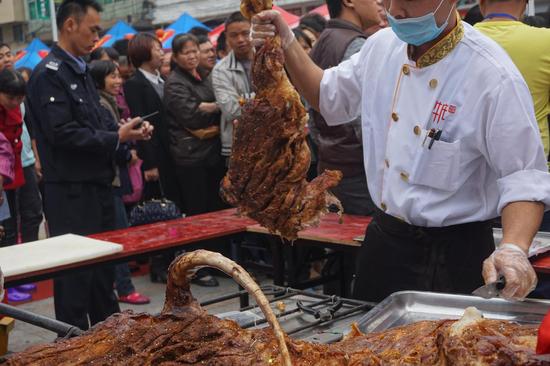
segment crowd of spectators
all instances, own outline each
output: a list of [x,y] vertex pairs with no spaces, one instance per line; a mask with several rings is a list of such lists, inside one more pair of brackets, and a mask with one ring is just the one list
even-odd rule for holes
[[[156,198],[167,198],[188,216],[225,208],[218,194],[219,183],[226,171],[231,150],[233,129],[239,118],[241,101],[255,97],[251,79],[253,49],[250,39],[251,23],[237,11],[226,18],[224,30],[214,46],[204,29],[194,28],[188,33],[175,36],[170,49],[164,49],[155,34],[139,33],[121,47],[94,47],[101,7],[92,0],[65,0],[57,15],[60,28],[60,42],[35,71],[28,69],[15,71],[13,55],[8,45],[0,45],[0,69],[19,84],[8,104],[2,104],[3,117],[0,131],[10,143],[14,158],[13,175],[4,179],[4,193],[10,209],[8,217],[2,222],[4,231],[3,246],[38,239],[38,227],[43,220],[42,207],[57,200],[62,210],[72,202],[63,201],[76,194],[89,193],[101,205],[94,214],[97,225],[85,224],[82,219],[75,223],[61,223],[60,208],[46,210],[46,228],[56,235],[67,231],[83,234],[114,228],[127,228],[130,224],[128,215],[134,204]],[[55,280],[56,310],[62,319],[85,328],[81,313],[87,313],[91,321],[117,309],[105,284],[114,282],[118,300],[138,304],[150,302],[147,297],[137,292],[131,280],[130,266],[126,263],[118,265],[107,276],[105,268],[76,280],[101,293],[95,298],[74,293],[75,300],[69,300],[67,292],[77,286],[74,280],[65,279]],[[303,16],[294,31],[299,42],[308,52],[313,50],[327,24],[326,19],[316,13]],[[365,40],[367,28],[380,24],[381,5],[374,2],[365,23],[352,7],[340,7],[355,14],[348,18],[356,34],[344,41],[352,43],[353,53],[361,48],[354,38]],[[147,120],[154,132],[150,135],[116,140],[116,133],[130,122],[152,113]],[[325,132],[312,117],[309,128],[314,132],[308,140],[314,156],[309,178],[316,176],[318,147],[322,153],[327,149]],[[152,257],[150,271],[152,281],[166,282],[166,270],[174,254]],[[28,300],[34,284],[8,290],[10,301]],[[193,283],[205,286],[215,286],[219,283],[209,271],[200,271]],[[89,173],[64,173],[74,165],[104,175],[104,179],[89,178]],[[107,166],[90,166],[90,158],[97,161],[111,159]],[[29,78],[34,90],[44,94],[26,93],[25,85]],[[217,243],[217,250],[228,253],[227,243]],[[141,175],[141,186],[130,177],[137,172]],[[87,125],[106,132],[81,131]],[[351,144],[357,145],[358,137],[354,128]],[[104,301],[99,313],[89,309],[98,307],[98,301]],[[361,163],[360,143],[356,160]],[[45,160],[45,178],[40,158]],[[81,77],[90,74],[90,83]],[[69,157],[74,150],[82,153]],[[84,25],[91,27],[92,31],[82,29]],[[95,88],[94,92],[86,89],[91,85]],[[338,0],[328,4],[344,4]],[[75,99],[78,106],[70,106]]]
[[[233,141],[233,130],[239,119],[243,101],[254,97],[251,73],[254,50],[250,40],[251,22],[236,11],[225,19],[225,28],[214,45],[200,27],[174,37],[170,50],[165,50],[155,34],[138,33],[122,49],[93,47],[97,40],[100,6],[93,0],[64,0],[57,16],[60,29],[60,42],[37,68],[14,70],[14,56],[8,44],[0,44],[0,169],[2,241],[3,246],[37,240],[45,209],[46,228],[54,235],[70,232],[89,234],[104,230],[130,227],[128,213],[137,204],[146,200],[164,198],[171,201],[188,217],[226,207],[219,197],[219,183],[226,171]],[[369,0],[367,5],[355,6],[355,0],[327,0],[330,21],[317,14],[304,15],[293,31],[297,41],[319,67],[326,69],[348,59],[360,50],[367,38],[387,25],[382,2]],[[320,113],[309,108],[308,140],[312,153],[311,178],[324,169],[339,169],[345,177],[333,192],[341,201],[347,214],[372,215],[374,207],[369,195],[364,168],[360,118],[351,123],[335,127],[327,125]],[[56,312],[59,318],[84,329],[108,315],[119,309],[116,300],[136,304],[148,303],[149,299],[134,289],[129,264],[120,264],[113,269],[101,268],[73,278],[55,280]],[[345,272],[350,288],[328,289],[350,297],[355,258],[350,256],[343,262],[325,264],[325,272]],[[166,270],[174,254],[165,254],[152,258],[150,271],[152,281],[167,282]],[[548,138],[548,94],[550,87],[548,82],[544,87],[539,117],[544,140]],[[30,284],[8,289],[9,301],[27,301],[35,285]],[[192,282],[204,286],[217,286],[218,282],[211,272],[202,269]],[[545,16],[525,17],[526,31],[549,26]],[[475,6],[464,19],[473,24],[484,19],[483,7]],[[531,76],[538,82],[550,68],[542,57],[537,70],[544,74]],[[499,41],[497,32],[487,24],[477,27]],[[227,254],[229,243],[206,243]],[[527,75],[532,65],[526,61],[524,70],[519,59],[518,68]],[[302,257],[315,257],[315,251],[307,251]],[[116,299],[112,291],[113,283],[117,293]],[[151,115],[145,122],[139,117]],[[513,59],[514,45],[509,52]]]

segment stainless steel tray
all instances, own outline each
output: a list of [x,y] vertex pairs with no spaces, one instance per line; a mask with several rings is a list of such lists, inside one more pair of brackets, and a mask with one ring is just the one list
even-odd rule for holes
[[361,318],[358,323],[360,330],[365,333],[381,331],[394,327],[404,325],[423,320],[456,319],[460,318],[467,307],[473,306],[480,310],[485,318],[515,321],[519,323],[540,323],[550,308],[550,301],[543,300],[509,301],[498,298],[488,300],[473,296],[426,292],[410,291],[402,291],[391,295],[380,303]]

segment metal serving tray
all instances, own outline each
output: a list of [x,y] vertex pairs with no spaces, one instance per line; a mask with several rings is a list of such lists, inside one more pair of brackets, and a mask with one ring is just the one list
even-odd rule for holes
[[550,310],[550,301],[542,300],[509,301],[498,298],[488,300],[473,296],[426,292],[410,291],[402,291],[391,295],[380,303],[361,318],[358,323],[360,330],[365,333],[381,331],[394,327],[408,324],[423,320],[459,319],[467,307],[473,306],[480,310],[485,318],[507,320],[523,323],[540,323],[545,314]]

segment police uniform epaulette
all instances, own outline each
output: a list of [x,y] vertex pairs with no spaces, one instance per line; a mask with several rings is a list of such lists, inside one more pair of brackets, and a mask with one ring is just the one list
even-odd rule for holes
[[45,66],[46,68],[54,71],[58,71],[61,64],[61,61],[55,58],[53,58],[47,62]]

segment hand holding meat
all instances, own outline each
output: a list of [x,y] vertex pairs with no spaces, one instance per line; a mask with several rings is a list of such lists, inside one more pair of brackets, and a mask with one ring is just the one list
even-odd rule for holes
[[485,260],[483,266],[483,276],[486,283],[495,282],[501,273],[506,279],[506,286],[501,294],[504,298],[509,299],[523,300],[531,291],[535,289],[537,282],[537,276],[529,261],[526,253],[519,247],[513,244],[501,244],[490,257]]
[[294,33],[278,11],[274,10],[266,10],[252,17],[252,27],[251,34],[252,42],[255,47],[261,47],[267,38],[271,38],[278,34],[281,39],[281,46],[285,51],[295,39]]
[[[252,64],[252,82],[256,92],[255,97],[247,100],[243,105],[241,118],[235,127],[232,151],[228,172],[221,185],[221,192],[226,202],[239,208],[240,212],[254,219],[269,230],[289,240],[295,240],[300,230],[318,224],[320,218],[332,203],[342,210],[340,203],[328,190],[338,184],[343,174],[339,171],[326,171],[310,182],[305,179],[311,163],[311,156],[306,140],[306,127],[308,116],[298,93],[290,82],[284,68],[284,54],[282,44],[282,37],[287,37],[286,42],[292,41],[291,33],[278,12],[264,11],[265,17],[279,24],[279,35],[268,37],[255,54]],[[269,9],[272,5],[254,0],[245,0],[240,7],[245,16],[250,16],[262,10]]]

